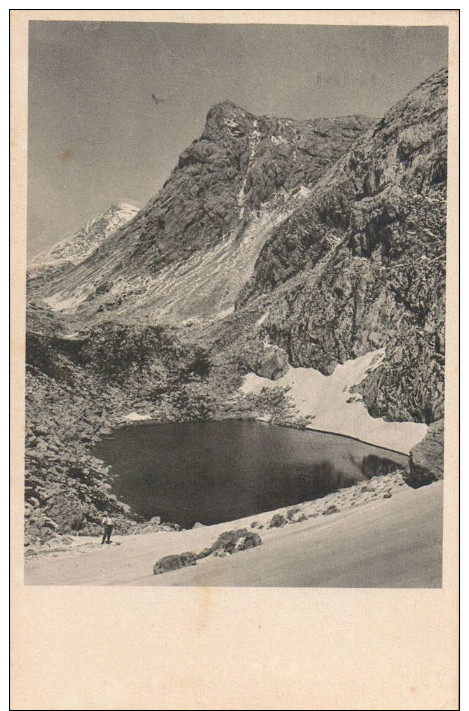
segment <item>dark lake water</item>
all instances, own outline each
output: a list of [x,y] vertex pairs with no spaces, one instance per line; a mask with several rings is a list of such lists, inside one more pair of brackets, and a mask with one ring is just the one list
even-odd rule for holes
[[114,476],[113,493],[146,519],[159,515],[162,520],[190,527],[197,521],[206,524],[218,523],[313,499],[377,474],[386,473],[407,463],[407,456],[340,436],[312,431],[303,431],[255,422],[221,421],[130,425],[104,437],[94,450],[93,454],[111,465]]

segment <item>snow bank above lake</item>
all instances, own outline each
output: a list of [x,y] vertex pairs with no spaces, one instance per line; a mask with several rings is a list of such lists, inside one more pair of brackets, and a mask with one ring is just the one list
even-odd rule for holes
[[132,412],[127,415],[123,417],[123,421],[127,422],[131,422],[144,421],[151,420],[151,416],[149,415],[144,415],[136,412]]
[[275,381],[250,373],[246,376],[240,389],[245,394],[258,393],[264,388],[289,387],[287,396],[296,407],[301,415],[314,418],[310,423],[309,428],[350,436],[380,446],[396,450],[408,454],[411,448],[425,436],[427,429],[425,424],[409,422],[388,422],[381,418],[374,418],[370,416],[360,394],[352,391],[353,387],[361,382],[368,373],[380,366],[385,357],[385,350],[381,349],[338,365],[332,374],[327,376],[312,368],[297,368],[291,367],[283,377]]

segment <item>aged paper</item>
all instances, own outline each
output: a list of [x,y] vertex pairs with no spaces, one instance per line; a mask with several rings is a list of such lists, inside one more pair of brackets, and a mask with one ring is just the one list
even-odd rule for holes
[[[12,369],[11,489],[12,605],[12,709],[164,709],[196,708],[243,709],[248,708],[327,709],[456,709],[458,704],[458,205],[458,161],[459,17],[457,11],[403,10],[343,11],[210,11],[206,10],[154,11],[44,11],[12,10],[11,115],[12,234],[11,345]],[[447,27],[449,78],[446,339],[444,501],[442,586],[433,588],[285,587],[163,587],[93,585],[25,584],[23,534],[24,515],[25,281],[26,270],[28,118],[28,32],[30,21],[49,21],[307,25]]]

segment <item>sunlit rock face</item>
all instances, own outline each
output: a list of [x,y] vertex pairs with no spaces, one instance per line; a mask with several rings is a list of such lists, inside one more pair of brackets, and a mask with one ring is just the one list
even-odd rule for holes
[[301,121],[254,116],[228,101],[210,108],[202,135],[181,154],[178,164],[161,190],[130,222],[92,250],[60,273],[48,273],[48,279],[30,283],[30,299],[44,299],[54,311],[79,314],[86,320],[121,319],[179,323],[188,319],[220,318],[232,310],[241,290],[251,275],[260,251],[272,233],[308,196],[311,188],[323,174],[371,124],[371,120],[361,116]]
[[359,386],[371,415],[429,423],[443,416],[445,289],[447,120],[447,70],[442,70],[425,81],[394,107],[364,135],[321,177],[304,202],[277,228],[262,249],[252,277],[236,303],[239,309],[262,300],[265,313],[260,336],[287,350],[292,365],[313,367],[329,374],[337,364],[385,346],[387,360]]

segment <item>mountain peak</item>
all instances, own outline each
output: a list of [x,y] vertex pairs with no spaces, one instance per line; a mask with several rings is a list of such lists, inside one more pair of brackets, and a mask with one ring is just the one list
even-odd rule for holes
[[115,201],[111,206],[106,212],[115,212],[117,211],[131,215],[137,214],[140,209],[139,207],[129,202],[123,201]]
[[47,250],[33,257],[30,262],[30,268],[40,268],[55,265],[62,265],[67,263],[78,264],[90,255],[99,245],[127,223],[139,212],[139,208],[129,203],[116,201],[100,215],[90,220],[72,234],[68,236]]
[[212,109],[218,107],[224,107],[238,109],[244,110],[241,107],[231,100],[229,99],[225,99],[224,101],[218,102],[211,107]]
[[243,132],[247,129],[251,128],[257,117],[228,99],[212,106],[207,114],[204,134],[212,136],[213,132],[231,132],[237,129]]
[[234,112],[240,112],[245,115],[250,115],[250,113],[246,110],[229,99],[226,99],[213,105],[209,110],[207,117],[208,118],[212,113],[219,114]]

